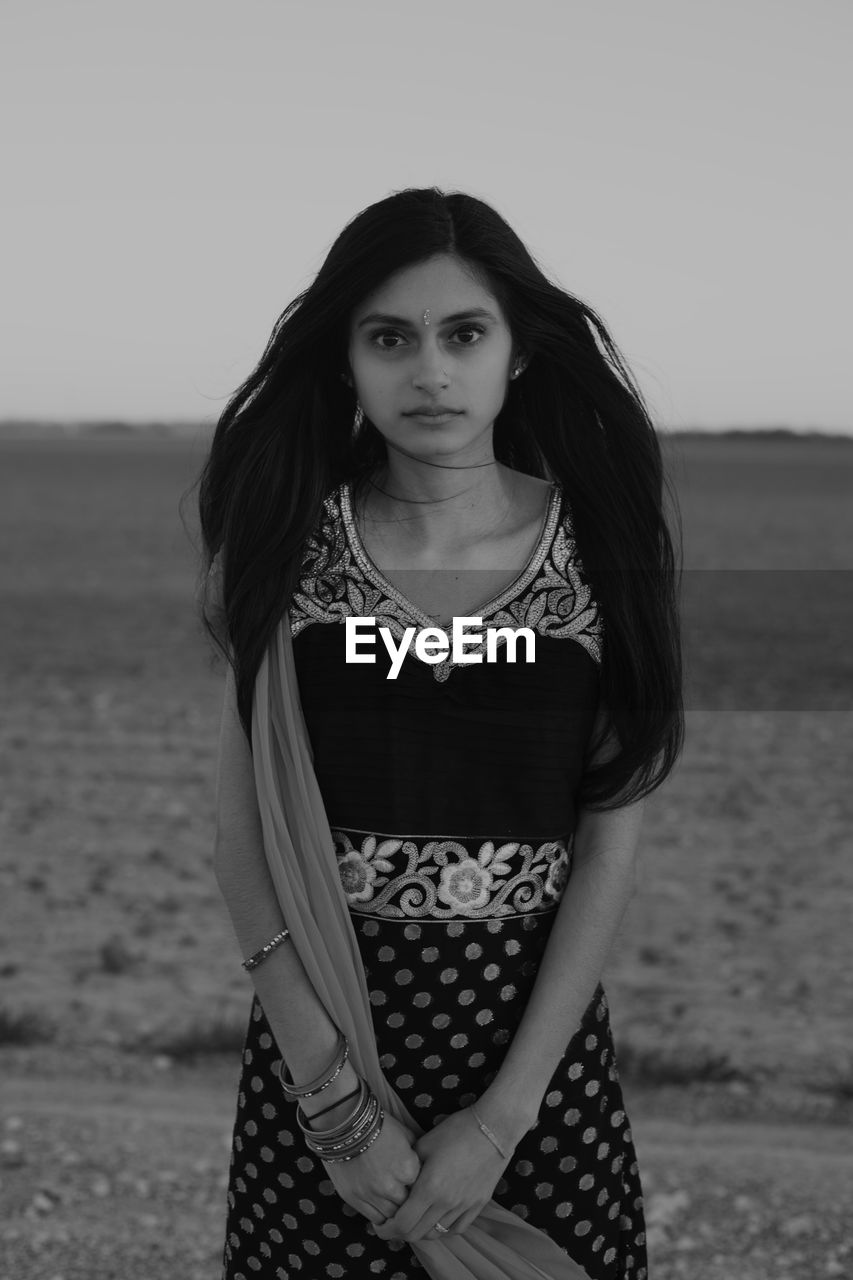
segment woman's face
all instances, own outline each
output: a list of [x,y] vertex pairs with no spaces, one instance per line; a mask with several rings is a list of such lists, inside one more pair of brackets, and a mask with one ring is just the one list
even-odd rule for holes
[[[352,314],[348,353],[356,395],[365,413],[390,445],[409,455],[426,459],[461,454],[466,458],[492,456],[492,427],[507,395],[513,346],[510,330],[496,298],[454,257],[442,254],[399,272],[363,300]],[[446,408],[455,411],[450,417],[413,417],[413,410]]]

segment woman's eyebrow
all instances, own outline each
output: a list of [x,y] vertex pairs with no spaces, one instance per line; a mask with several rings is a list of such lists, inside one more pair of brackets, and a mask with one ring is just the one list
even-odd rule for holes
[[[401,328],[414,329],[419,326],[404,318],[385,313],[374,313],[368,315],[358,322],[356,327],[360,328],[370,323],[381,323],[394,325]],[[488,319],[497,322],[497,317],[485,308],[474,307],[450,314],[439,321],[440,326],[472,318]]]

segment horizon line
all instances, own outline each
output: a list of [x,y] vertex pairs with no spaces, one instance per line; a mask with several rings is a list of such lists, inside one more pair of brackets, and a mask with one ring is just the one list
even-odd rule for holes
[[[113,416],[70,418],[28,417],[10,415],[0,419],[0,435],[42,431],[57,431],[64,435],[117,433],[122,434],[149,432],[171,435],[184,432],[214,431],[219,418],[155,417],[135,420]],[[769,423],[749,425],[701,425],[684,423],[679,425],[656,425],[656,430],[663,435],[769,435],[791,437],[853,438],[853,427],[797,426]]]

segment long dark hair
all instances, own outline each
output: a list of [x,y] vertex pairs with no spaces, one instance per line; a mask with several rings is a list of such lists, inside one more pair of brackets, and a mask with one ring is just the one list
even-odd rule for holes
[[[257,367],[227,402],[198,483],[204,582],[219,552],[223,569],[218,607],[202,590],[202,617],[209,633],[234,667],[240,717],[250,739],[253,687],[264,653],[296,587],[305,540],[317,528],[325,496],[345,479],[352,483],[355,498],[386,458],[385,440],[369,420],[354,434],[355,392],[339,376],[348,369],[348,326],[353,309],[395,272],[441,253],[454,255],[475,272],[502,305],[516,348],[530,361],[523,378],[510,381],[505,402],[493,426],[495,460],[521,472],[560,482],[568,498],[583,570],[602,609],[605,628],[600,692],[619,753],[585,772],[578,802],[593,808],[612,808],[650,793],[669,775],[681,751],[684,733],[680,631],[676,558],[664,510],[664,472],[660,444],[640,392],[602,321],[591,308],[547,279],[515,232],[491,206],[468,194],[431,188],[402,190],[364,209],[339,234],[313,282],[280,316]],[[603,740],[590,744],[589,757]]]

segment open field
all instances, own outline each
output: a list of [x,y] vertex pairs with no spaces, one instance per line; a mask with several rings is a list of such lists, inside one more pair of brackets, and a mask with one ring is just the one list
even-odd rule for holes
[[[239,1046],[251,992],[211,870],[213,776],[222,671],[211,658],[192,610],[193,556],[176,504],[202,462],[201,448],[170,440],[0,441],[0,668],[3,684],[0,803],[0,1070],[8,1081],[9,1166],[0,1147],[0,1195],[21,1182],[14,1147],[19,1124],[32,1125],[36,1152],[47,1121],[40,1088],[80,1101],[90,1119],[92,1088],[139,1088],[140,1105],[173,1074],[191,1127],[194,1089],[201,1100],[196,1137],[174,1160],[209,1162],[194,1182],[196,1230],[218,1223]],[[641,1138],[643,1116],[719,1117],[761,1117],[791,1125],[848,1122],[853,1101],[853,856],[850,761],[853,756],[853,444],[841,442],[694,440],[668,445],[684,518],[688,653],[688,742],[676,774],[649,802],[642,844],[642,879],[605,974],[621,1073]],[[701,1271],[663,1232],[652,1279],[838,1275],[828,1241],[801,1266]],[[649,1167],[667,1196],[681,1185],[664,1172],[681,1164],[655,1155],[651,1129]],[[23,1165],[34,1195],[48,1173],[48,1154]],[[52,1253],[31,1270],[16,1270],[14,1280],[63,1273]],[[185,1276],[216,1276],[209,1250],[188,1265]],[[30,1211],[14,1201],[21,1223],[52,1222],[50,1209]],[[113,1275],[102,1263],[63,1277]],[[155,1119],[142,1156],[169,1126]],[[761,1199],[760,1175],[736,1194]],[[26,1104],[26,1077],[42,1082]],[[215,1141],[204,1117],[217,1113]],[[138,1277],[177,1274],[156,1268]]]

